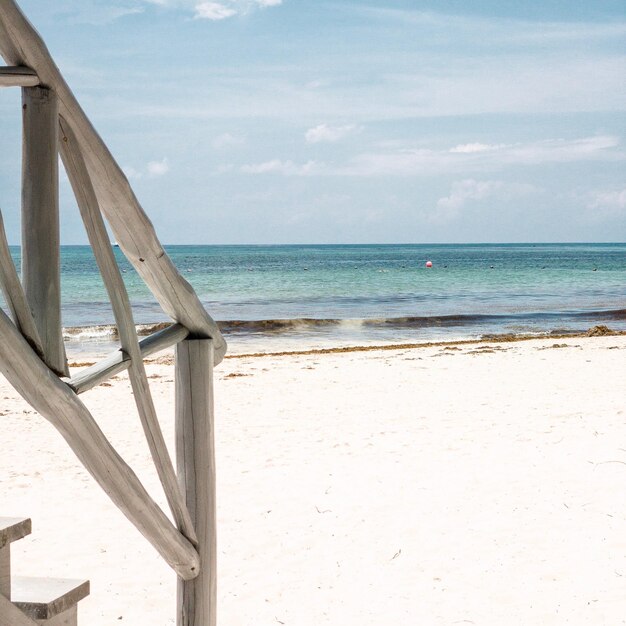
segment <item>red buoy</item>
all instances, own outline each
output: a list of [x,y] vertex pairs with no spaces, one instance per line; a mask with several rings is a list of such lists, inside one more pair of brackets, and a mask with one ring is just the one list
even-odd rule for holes
[[428,260],[425,265],[426,265],[427,268],[431,268],[433,265],[432,261]]

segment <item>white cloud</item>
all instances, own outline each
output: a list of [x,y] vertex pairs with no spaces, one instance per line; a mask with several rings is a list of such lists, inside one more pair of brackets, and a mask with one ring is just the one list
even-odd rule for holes
[[525,144],[516,144],[504,146],[504,156],[507,161],[517,163],[538,164],[552,162],[570,162],[584,160],[601,160],[613,157],[624,158],[624,153],[613,150],[620,145],[618,137],[606,136],[594,136],[574,140],[556,139],[542,141]]
[[493,144],[471,143],[466,144],[461,144],[454,147],[450,149],[450,153],[473,153],[490,151],[504,147],[504,144]]
[[329,82],[326,80],[319,79],[315,79],[306,83],[304,85],[306,89],[318,89],[321,87],[328,86]]
[[558,139],[512,144],[462,144],[449,149],[437,150],[426,148],[407,148],[391,151],[358,154],[347,167],[343,168],[342,173],[356,175],[420,175],[456,171],[492,171],[508,165],[535,165],[581,161],[606,161],[625,160],[626,154],[620,147],[619,139],[612,136],[594,136],[577,139]]
[[[271,173],[294,176],[310,176],[315,175],[338,176],[428,176],[455,173],[466,175],[476,172],[490,172],[502,170],[507,167],[525,165],[529,166],[580,161],[612,161],[625,160],[626,156],[617,138],[608,136],[595,136],[572,140],[558,139],[512,144],[487,144],[469,143],[436,150],[429,148],[398,148],[392,142],[387,150],[359,154],[346,163],[330,164],[314,161],[299,164],[291,160],[274,159],[240,166],[239,171],[249,174],[266,174]],[[441,199],[441,207],[453,208],[460,200],[460,195],[452,193],[447,199]],[[463,188],[465,193],[483,193],[488,189],[492,191],[497,187],[478,184],[474,190]],[[537,190],[526,185],[508,186],[506,190],[526,193]],[[215,139],[218,145],[229,145],[231,138],[221,136]],[[467,195],[467,199],[472,199],[472,195]]]
[[240,170],[244,173],[253,174],[265,174],[272,173],[290,176],[304,176],[314,174],[320,165],[314,161],[309,161],[303,164],[297,164],[290,160],[284,161],[277,159],[272,160],[256,164],[243,165]]
[[444,30],[448,33],[454,28],[458,38],[477,42],[481,45],[497,43],[518,44],[556,44],[566,41],[589,41],[623,37],[626,32],[626,20],[614,20],[596,23],[589,21],[546,21],[474,16],[441,12],[410,9],[399,9],[383,7],[361,7],[360,11],[378,18],[392,19],[436,30]]
[[192,10],[194,19],[201,19],[213,21],[220,21],[238,15],[245,15],[257,9],[261,9],[278,6],[282,4],[284,0],[169,0],[143,0],[143,2],[148,4],[175,9],[188,10]]
[[145,7],[124,5],[106,4],[98,4],[90,0],[77,5],[68,7],[68,18],[70,23],[80,24],[103,25],[109,24],[121,18],[132,15],[143,13]]
[[169,163],[167,158],[164,158],[160,161],[150,161],[145,166],[140,169],[138,169],[132,166],[125,166],[122,168],[124,173],[129,180],[137,180],[142,178],[145,176],[153,178],[165,175],[170,169]]
[[194,19],[206,19],[214,21],[222,20],[237,14],[237,11],[218,2],[202,2],[197,4],[196,3]]
[[498,204],[506,202],[513,197],[521,196],[533,193],[541,193],[541,189],[526,183],[510,183],[497,180],[478,180],[471,178],[454,182],[448,195],[440,198],[436,205],[436,211],[429,213],[428,218],[431,222],[440,223],[450,222],[459,216],[464,208],[469,208],[468,204],[474,208],[487,208],[480,201],[489,198],[497,198]]
[[129,180],[134,180],[139,179],[142,177],[142,173],[138,170],[137,169],[132,167],[133,166],[123,166],[122,169],[124,173]]
[[148,163],[147,168],[147,172],[149,176],[156,177],[165,175],[170,169],[169,164],[167,158],[164,158],[160,161],[152,161]]
[[351,125],[337,126],[333,127],[326,124],[321,124],[306,131],[305,138],[308,143],[333,142],[339,141],[356,129],[355,125]]
[[453,183],[449,196],[440,198],[437,202],[438,214],[438,218],[450,219],[454,218],[469,200],[480,200],[492,195],[504,186],[501,181],[479,181],[472,179],[467,179]]
[[600,210],[605,212],[616,213],[622,213],[626,208],[626,189],[619,191],[612,191],[596,193],[592,200],[587,204],[588,208]]
[[234,135],[230,133],[226,132],[221,134],[213,139],[212,143],[213,147],[218,149],[231,146],[236,146],[245,144],[246,142],[245,138],[240,136]]

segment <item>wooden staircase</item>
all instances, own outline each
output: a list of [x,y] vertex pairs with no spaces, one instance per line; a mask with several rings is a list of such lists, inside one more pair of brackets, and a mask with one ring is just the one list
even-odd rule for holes
[[[23,398],[57,429],[86,469],[114,503],[178,575],[177,623],[183,626],[216,626],[216,503],[213,370],[225,356],[227,345],[214,319],[208,314],[196,293],[172,263],[124,173],[82,109],[43,41],[14,0],[0,0],[0,56],[8,66],[0,66],[0,87],[21,89],[22,145],[22,280],[17,273],[0,216],[0,288],[11,317],[0,307],[0,372]],[[109,299],[119,335],[119,348],[105,359],[70,379],[63,342],[61,305],[59,210],[59,153],[64,164]],[[139,419],[173,519],[159,505],[105,435],[79,395],[123,370],[127,370]],[[0,595],[0,626],[68,626],[76,623],[75,605],[88,591],[87,585],[10,582],[8,544],[30,531],[30,520],[8,520],[0,530],[0,576],[4,590]],[[144,364],[145,355],[176,345],[176,469],[161,429]],[[120,249],[175,324],[139,342],[129,295],[109,237],[114,236]]]
[[89,594],[89,581],[43,578],[11,577],[11,558],[10,554],[11,544],[31,533],[31,520],[27,518],[0,518],[0,626],[77,626],[77,603]]

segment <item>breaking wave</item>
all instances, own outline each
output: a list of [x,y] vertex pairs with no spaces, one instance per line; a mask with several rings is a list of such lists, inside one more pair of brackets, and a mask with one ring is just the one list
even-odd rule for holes
[[[311,331],[326,329],[398,329],[471,328],[488,326],[493,327],[509,324],[533,323],[537,324],[555,322],[562,324],[567,322],[626,321],[626,309],[610,310],[559,312],[541,312],[517,314],[463,314],[428,316],[409,316],[354,319],[328,318],[310,318],[218,321],[218,326],[225,335],[264,334],[274,334]],[[97,326],[69,327],[64,329],[64,337],[66,341],[111,341],[118,338],[116,325],[95,325]],[[149,335],[170,325],[169,321],[158,323],[137,325],[137,331],[140,336]]]

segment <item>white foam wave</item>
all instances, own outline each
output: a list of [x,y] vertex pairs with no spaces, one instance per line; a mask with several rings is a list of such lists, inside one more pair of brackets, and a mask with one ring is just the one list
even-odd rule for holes
[[96,326],[76,327],[63,328],[63,335],[64,341],[79,341],[77,342],[92,340],[109,340],[117,336],[117,328],[113,325],[100,325]]

